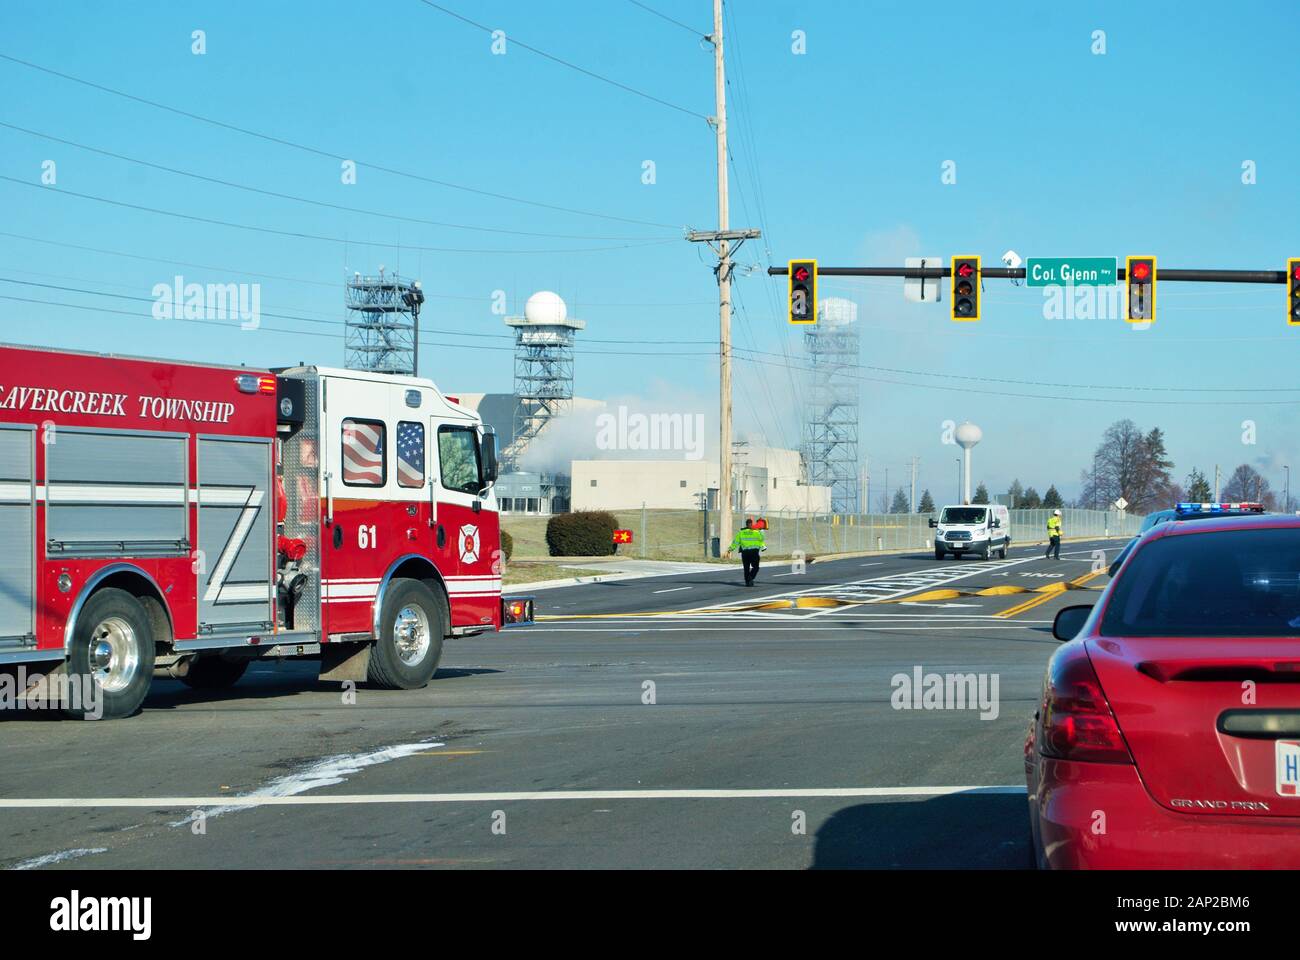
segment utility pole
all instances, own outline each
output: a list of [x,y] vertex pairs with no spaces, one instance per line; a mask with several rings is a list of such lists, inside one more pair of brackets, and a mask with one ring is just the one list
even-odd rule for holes
[[730,543],[732,532],[732,482],[731,471],[732,449],[731,358],[731,311],[730,292],[733,254],[745,239],[757,238],[761,235],[759,230],[729,230],[729,206],[722,0],[714,0],[714,28],[709,40],[714,45],[716,115],[709,120],[716,133],[718,196],[718,231],[688,231],[687,239],[692,242],[717,243],[718,265],[715,269],[719,286],[720,353],[719,538],[723,545]]
[[[724,237],[719,240],[719,260],[718,277],[720,306],[720,456],[726,459],[720,465],[721,496],[725,507],[720,516],[720,536],[722,544],[730,543],[732,532],[731,498],[732,492],[731,467],[732,400],[731,377],[731,305],[730,301],[731,261],[729,241]],[[716,103],[715,125],[717,152],[718,201],[718,229],[724,234],[729,228],[729,201],[722,6],[723,0],[714,0],[715,99]]]
[[1215,464],[1215,476],[1213,501],[1217,503],[1220,498],[1220,470],[1219,465]]
[[911,480],[910,503],[910,512],[916,513],[916,479],[917,473],[918,457],[914,455],[911,459]]

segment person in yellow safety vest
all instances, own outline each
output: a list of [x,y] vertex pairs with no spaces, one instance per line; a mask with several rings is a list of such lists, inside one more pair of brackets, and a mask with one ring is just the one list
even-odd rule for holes
[[754,527],[752,518],[747,518],[744,527],[737,532],[728,550],[728,556],[739,548],[741,554],[746,587],[752,586],[757,576],[759,565],[759,553],[766,550],[764,534],[762,530]]
[[1055,559],[1059,560],[1062,529],[1061,510],[1057,508],[1047,521],[1047,530],[1049,538],[1049,544],[1044,558],[1052,558],[1054,553]]

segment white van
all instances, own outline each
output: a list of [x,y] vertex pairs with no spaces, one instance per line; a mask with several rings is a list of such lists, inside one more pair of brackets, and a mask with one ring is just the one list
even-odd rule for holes
[[943,507],[937,520],[932,518],[928,523],[935,529],[934,550],[935,560],[941,560],[949,553],[959,558],[969,552],[987,560],[996,550],[998,558],[1005,559],[1012,539],[1008,507],[998,504],[980,505],[952,505]]

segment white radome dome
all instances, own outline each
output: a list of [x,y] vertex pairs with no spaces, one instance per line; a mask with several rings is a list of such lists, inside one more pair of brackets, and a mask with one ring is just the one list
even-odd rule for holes
[[529,297],[525,306],[524,313],[527,320],[532,323],[563,323],[567,318],[567,306],[559,295],[551,291],[539,291]]

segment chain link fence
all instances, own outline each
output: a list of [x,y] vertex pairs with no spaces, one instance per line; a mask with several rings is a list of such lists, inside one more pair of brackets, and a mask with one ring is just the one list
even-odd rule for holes
[[[871,514],[849,515],[785,511],[761,515],[766,522],[767,558],[790,556],[798,550],[806,556],[932,549],[934,530],[928,525],[932,514]],[[613,510],[620,527],[633,531],[633,544],[618,547],[618,555],[649,559],[680,560],[713,559],[712,540],[718,536],[719,511],[635,509]],[[1067,508],[1062,509],[1063,539],[1128,538],[1136,534],[1143,517],[1114,511]],[[515,540],[515,557],[522,559],[548,557],[545,541],[546,517],[505,515],[501,523]],[[1010,533],[1013,545],[1047,543],[1046,524],[1052,510],[1010,510]],[[747,516],[758,518],[756,514],[735,513],[732,531],[741,528]],[[722,551],[730,544],[719,544]]]

